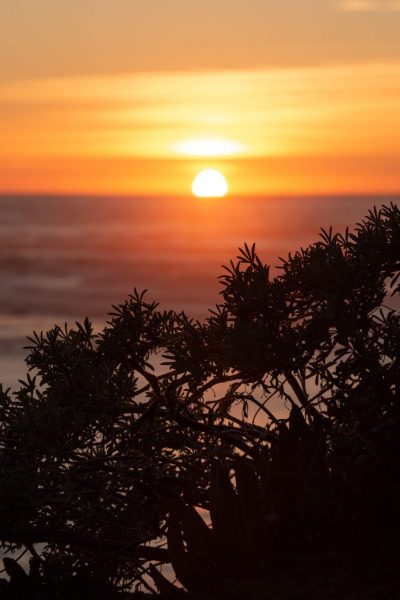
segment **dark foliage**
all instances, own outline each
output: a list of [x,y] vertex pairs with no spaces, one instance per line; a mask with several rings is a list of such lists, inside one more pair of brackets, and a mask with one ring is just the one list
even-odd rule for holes
[[[222,275],[222,302],[202,324],[181,313],[163,312],[136,291],[124,304],[115,307],[105,331],[95,335],[88,319],[72,328],[58,327],[30,338],[27,378],[16,393],[0,390],[0,536],[10,583],[3,582],[0,598],[92,598],[135,597],[134,589],[156,589],[170,599],[181,595],[162,574],[161,565],[171,562],[178,579],[192,594],[215,594],[219,597],[277,597],[289,579],[295,584],[282,598],[324,597],[322,590],[334,589],[330,597],[346,597],[338,589],[352,581],[390,579],[398,571],[400,490],[400,314],[398,307],[400,287],[400,211],[394,204],[371,212],[353,233],[322,232],[320,241],[282,261],[278,275],[273,278],[252,247],[245,247]],[[26,549],[32,556],[29,574],[13,558]],[[209,511],[212,524],[208,527],[195,507]]]

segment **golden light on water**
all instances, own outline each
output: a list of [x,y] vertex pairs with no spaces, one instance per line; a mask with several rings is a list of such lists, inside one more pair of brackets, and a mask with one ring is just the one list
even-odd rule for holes
[[223,174],[219,171],[215,169],[206,169],[198,173],[193,182],[192,189],[194,195],[199,198],[220,198],[225,196],[228,192],[228,184]]

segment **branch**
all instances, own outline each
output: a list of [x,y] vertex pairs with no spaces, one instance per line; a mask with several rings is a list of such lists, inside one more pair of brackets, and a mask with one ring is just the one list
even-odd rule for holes
[[137,545],[133,543],[127,546],[126,542],[88,537],[86,533],[82,534],[78,534],[72,531],[64,530],[36,529],[24,529],[0,527],[0,540],[10,543],[21,544],[27,546],[40,543],[49,544],[51,543],[63,545],[75,545],[95,552],[104,551],[105,553],[121,551],[122,555],[128,558],[142,558],[148,560],[154,560],[162,562],[169,562],[169,558],[168,551],[163,548],[141,545]]
[[[257,459],[259,455],[258,448],[249,446],[241,439],[228,432],[233,430],[222,425],[205,425],[182,415],[176,414],[173,417],[176,422],[180,424],[205,433],[212,434],[223,439],[253,458]],[[240,433],[239,429],[237,433]]]
[[294,392],[302,407],[307,407],[308,403],[308,398],[307,396],[302,389],[295,377],[291,372],[285,372],[285,375],[288,382]]

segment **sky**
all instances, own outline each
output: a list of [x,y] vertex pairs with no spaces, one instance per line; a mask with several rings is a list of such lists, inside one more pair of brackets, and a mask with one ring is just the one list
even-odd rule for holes
[[83,193],[87,194],[182,195],[189,193],[192,180],[200,168],[219,168],[226,177],[232,194],[270,194],[397,193],[400,188],[400,36],[400,0],[201,0],[34,0],[0,0],[0,193]]

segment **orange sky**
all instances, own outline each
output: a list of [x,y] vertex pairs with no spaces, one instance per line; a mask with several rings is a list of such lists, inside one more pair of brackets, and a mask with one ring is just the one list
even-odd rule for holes
[[7,58],[0,67],[0,192],[163,194],[182,195],[189,192],[193,178],[201,167],[219,167],[228,179],[231,194],[396,193],[400,191],[400,46],[398,34],[400,3],[395,0],[305,0],[301,3],[285,0],[277,7],[260,0],[204,2],[172,0],[141,2],[135,0],[51,2],[47,0],[21,3],[7,0],[0,6],[0,50]]

